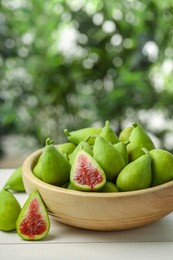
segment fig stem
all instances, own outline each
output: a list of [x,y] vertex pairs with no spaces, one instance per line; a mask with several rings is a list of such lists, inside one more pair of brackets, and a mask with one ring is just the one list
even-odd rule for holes
[[127,145],[131,142],[128,140],[123,143],[126,145]]
[[110,126],[110,124],[109,120],[106,120],[105,122],[105,126]]
[[67,137],[70,136],[70,132],[66,129],[64,129],[64,132]]
[[10,185],[6,185],[2,188],[7,191],[8,191],[10,187],[8,186]]
[[54,141],[52,139],[48,138],[46,140],[46,145],[50,145],[54,143]]
[[89,135],[88,137],[85,137],[87,138],[83,141],[86,142],[93,136]]
[[135,122],[133,122],[132,125],[133,127],[137,127],[139,125]]
[[145,154],[149,154],[149,150],[144,147],[143,146],[142,150]]

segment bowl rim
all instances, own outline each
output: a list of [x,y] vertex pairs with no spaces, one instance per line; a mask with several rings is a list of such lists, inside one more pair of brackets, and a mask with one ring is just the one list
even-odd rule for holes
[[155,193],[162,190],[173,187],[173,180],[171,180],[165,183],[155,186],[143,189],[133,191],[115,192],[100,192],[92,191],[88,192],[84,191],[72,190],[65,188],[53,185],[45,182],[36,177],[32,172],[32,169],[34,162],[35,164],[39,156],[42,152],[44,148],[40,148],[42,149],[37,150],[26,157],[22,165],[22,178],[25,174],[25,176],[29,177],[31,181],[34,185],[39,186],[43,188],[45,188],[50,191],[53,191],[70,195],[79,196],[84,196],[90,198],[94,197],[95,198],[116,198],[114,197],[120,198],[139,195],[141,196],[145,194],[145,195],[151,193]]

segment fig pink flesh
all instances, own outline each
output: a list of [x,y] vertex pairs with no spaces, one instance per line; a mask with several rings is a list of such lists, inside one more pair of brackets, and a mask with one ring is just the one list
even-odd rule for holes
[[30,204],[29,207],[27,216],[21,221],[20,228],[20,232],[32,240],[35,236],[43,234],[46,230],[47,226],[46,223],[41,214],[39,211],[39,204],[37,200],[38,199],[33,199]]
[[102,182],[103,178],[98,169],[94,167],[93,163],[90,162],[87,158],[87,157],[82,154],[78,157],[78,166],[76,170],[76,172],[74,180],[80,184],[81,185],[87,185],[91,187],[91,189],[95,189],[93,188],[98,184]]

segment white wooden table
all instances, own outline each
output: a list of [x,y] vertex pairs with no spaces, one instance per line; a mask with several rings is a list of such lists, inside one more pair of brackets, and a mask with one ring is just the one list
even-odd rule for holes
[[[55,260],[53,259],[60,260],[89,260],[113,260],[117,259],[124,260],[139,260],[152,259],[162,260],[173,259],[173,212],[167,216],[153,224],[140,228],[126,231],[106,232],[92,231],[75,228],[60,223],[51,218],[51,226],[49,234],[44,240],[36,241],[24,241],[18,236],[16,232],[4,232],[0,231],[0,260],[9,260],[13,259],[20,260]],[[6,181],[13,171],[13,169],[0,169],[0,188],[2,188]],[[21,207],[28,197],[25,193],[13,193],[16,197],[21,205]]]

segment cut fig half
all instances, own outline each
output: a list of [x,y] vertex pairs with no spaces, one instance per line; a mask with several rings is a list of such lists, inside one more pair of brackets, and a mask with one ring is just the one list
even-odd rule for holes
[[18,217],[16,224],[16,229],[18,234],[22,239],[27,240],[39,240],[47,236],[50,228],[50,222],[48,214],[43,201],[42,200],[41,196],[39,195],[38,191],[33,191],[28,198],[25,203]]
[[105,184],[106,182],[106,178],[105,174],[103,170],[100,166],[94,159],[92,156],[85,151],[81,149],[76,155],[71,169],[70,178],[72,185],[74,186],[76,190],[85,191],[97,191],[101,189]]

